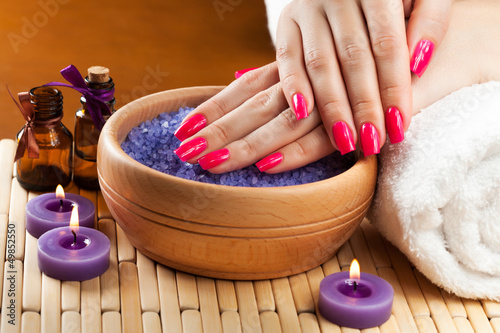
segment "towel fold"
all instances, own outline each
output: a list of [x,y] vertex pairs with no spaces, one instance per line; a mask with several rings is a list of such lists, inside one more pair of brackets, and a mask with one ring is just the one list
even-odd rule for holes
[[420,271],[434,283],[462,297],[475,298],[487,298],[500,301],[500,82],[491,82],[464,88],[449,95],[423,110],[414,117],[402,143],[384,145],[380,155],[380,168],[376,195],[368,217],[382,234],[401,250]]

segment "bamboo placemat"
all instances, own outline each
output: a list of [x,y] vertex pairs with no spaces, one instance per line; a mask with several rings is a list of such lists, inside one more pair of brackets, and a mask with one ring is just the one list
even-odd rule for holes
[[126,236],[113,219],[100,193],[80,190],[74,186],[69,188],[69,192],[79,193],[93,201],[97,208],[96,226],[111,240],[111,264],[109,270],[98,278],[81,282],[62,282],[46,276],[39,271],[37,264],[37,240],[26,232],[24,224],[25,203],[38,194],[25,191],[13,176],[14,140],[1,140],[0,145],[0,258],[3,264],[0,269],[1,316],[0,331],[4,333],[17,332],[72,332],[106,333],[111,332],[190,332],[303,332],[308,333],[325,332],[361,332],[356,330],[337,326],[325,320],[316,310],[320,281],[327,275],[347,269],[355,256],[359,260],[362,271],[378,275],[390,282],[395,290],[393,312],[389,321],[380,327],[360,331],[363,332],[500,332],[500,303],[484,300],[471,300],[459,298],[435,286],[419,273],[397,249],[383,239],[371,225],[364,221],[358,231],[344,244],[333,258],[321,266],[301,274],[279,279],[255,281],[231,281],[206,278],[177,271],[156,263],[140,253],[129,243]]

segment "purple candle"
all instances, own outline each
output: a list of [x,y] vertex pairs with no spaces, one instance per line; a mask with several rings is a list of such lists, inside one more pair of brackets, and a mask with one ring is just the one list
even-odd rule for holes
[[[89,228],[75,226],[72,222],[71,226],[55,228],[43,234],[38,240],[38,265],[41,271],[52,278],[69,281],[81,281],[90,279],[102,275],[109,267],[110,242],[107,236],[97,230]],[[73,222],[78,220],[77,208],[74,206],[72,217]]]
[[393,288],[388,282],[377,276],[366,273],[360,274],[359,269],[359,265],[356,260],[353,260],[350,272],[343,272],[332,274],[326,277],[321,281],[318,306],[321,314],[328,320],[340,326],[361,329],[380,326],[390,318],[391,314],[394,292]]
[[56,189],[56,193],[48,193],[35,197],[26,204],[26,228],[29,233],[37,239],[44,233],[54,228],[69,226],[73,206],[78,206],[80,218],[80,226],[94,228],[95,212],[95,207],[91,200],[79,195],[70,193],[65,194],[60,184]]

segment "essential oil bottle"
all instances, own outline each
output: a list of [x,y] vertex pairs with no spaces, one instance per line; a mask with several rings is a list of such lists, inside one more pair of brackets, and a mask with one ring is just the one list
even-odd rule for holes
[[[35,113],[33,125],[33,130],[36,141],[39,148],[39,158],[29,158],[27,152],[19,159],[16,162],[16,177],[21,186],[27,190],[38,191],[53,191],[59,183],[64,187],[68,185],[72,179],[73,137],[69,130],[62,124],[61,120],[63,116],[63,97],[60,91],[51,87],[42,86],[31,89],[29,93],[31,103],[33,106]],[[19,132],[16,137],[18,142],[26,129],[25,125]]]
[[[89,111],[86,99],[82,95],[81,100],[82,107],[76,112],[75,119],[74,142],[73,179],[76,185],[83,189],[94,190],[99,189],[96,160],[97,154],[97,146],[101,130],[94,122]],[[88,69],[88,75],[85,79],[88,88],[98,96],[102,96],[109,109],[103,110],[98,110],[106,121],[114,111],[115,99],[113,94],[114,88],[114,83],[107,68],[100,66],[93,66]]]

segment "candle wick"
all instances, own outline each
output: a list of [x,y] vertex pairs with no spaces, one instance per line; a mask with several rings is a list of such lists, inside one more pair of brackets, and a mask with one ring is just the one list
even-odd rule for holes
[[62,211],[63,207],[63,199],[60,199],[60,206],[59,211]]
[[353,286],[355,292],[357,289],[357,282],[355,281],[353,281]]
[[74,237],[74,241],[72,245],[74,246],[75,244],[76,246],[77,236],[74,230],[71,230],[72,233]]

